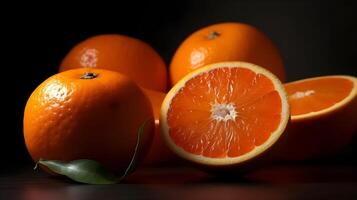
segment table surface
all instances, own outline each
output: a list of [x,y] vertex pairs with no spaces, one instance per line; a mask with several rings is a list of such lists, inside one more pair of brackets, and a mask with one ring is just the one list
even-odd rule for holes
[[234,176],[222,177],[214,176],[192,168],[186,167],[148,168],[143,168],[138,170],[127,178],[124,182],[113,185],[94,185],[78,184],[63,178],[50,176],[40,171],[33,171],[31,166],[25,167],[0,174],[0,199],[28,199],[33,200],[49,199],[53,200],[60,199],[121,199],[236,199],[345,199],[357,199],[357,167],[353,165],[318,165],[296,165],[274,166],[268,167],[240,177]]

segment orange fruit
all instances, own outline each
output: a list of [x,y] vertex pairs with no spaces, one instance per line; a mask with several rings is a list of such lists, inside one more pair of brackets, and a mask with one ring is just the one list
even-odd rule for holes
[[342,148],[347,146],[352,140],[353,135],[357,130],[357,78],[349,76],[321,76],[323,77],[310,78],[285,84],[286,90],[289,96],[289,101],[291,109],[291,123],[288,129],[285,142],[281,144],[285,150],[282,154],[281,157],[287,160],[302,160],[325,157],[338,153]]
[[189,73],[172,88],[165,98],[161,110],[160,121],[164,137],[171,150],[181,157],[196,164],[211,167],[223,167],[234,166],[249,163],[272,147],[283,133],[290,118],[288,100],[283,85],[272,73],[256,65],[242,62],[225,62],[209,65]]
[[92,37],[76,45],[64,58],[60,66],[60,71],[64,71],[70,69],[86,67],[93,68],[101,68],[119,72],[129,77],[142,87],[154,90],[165,92],[167,88],[167,70],[164,61],[156,51],[146,43],[138,39],[121,35],[114,34],[110,35],[101,35]]
[[276,47],[270,39],[263,33],[254,27],[246,24],[238,23],[219,23],[203,28],[193,33],[183,41],[175,53],[171,62],[169,71],[172,85],[176,83],[183,77],[190,72],[205,65],[218,62],[231,61],[243,61],[253,63],[263,67],[274,73],[281,81],[285,81],[285,72],[281,55]]
[[161,128],[159,124],[159,120],[161,105],[166,95],[165,93],[144,89],[143,91],[149,99],[151,103],[154,112],[155,124],[155,133],[154,135],[152,144],[148,153],[143,162],[146,165],[159,166],[163,164],[171,164],[175,163],[176,157],[167,146],[162,136],[162,133]]
[[143,92],[133,81],[122,75],[112,71],[93,69],[88,74],[88,69],[81,68],[60,73],[49,78],[37,87],[28,100],[24,112],[23,128],[26,146],[33,160],[37,161],[41,158],[49,160],[58,160],[69,161],[77,159],[92,159],[99,162],[109,169],[115,172],[122,172],[128,165],[133,155],[138,135],[138,129],[146,120],[151,119],[141,137],[140,144],[141,148],[139,160],[143,158],[152,140],[154,123],[153,118],[153,112],[149,101]]

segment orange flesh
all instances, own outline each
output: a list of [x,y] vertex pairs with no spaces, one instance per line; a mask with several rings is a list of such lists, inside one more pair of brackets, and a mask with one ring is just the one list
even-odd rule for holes
[[324,109],[328,108],[341,101],[348,96],[351,91],[353,87],[353,82],[349,80],[343,78],[333,77],[329,77],[331,78],[326,78],[311,80],[302,81],[288,84],[285,85],[285,88],[289,96],[289,100],[291,111],[291,115],[297,115],[306,114],[312,112],[320,111]]
[[272,81],[265,76],[244,68],[230,68],[226,67],[212,70],[198,75],[186,82],[185,86],[172,99],[167,115],[169,134],[172,140],[176,145],[193,154],[214,158],[235,157],[239,156],[251,151],[257,146],[262,145],[278,127],[281,120],[282,103],[279,94],[275,89]]

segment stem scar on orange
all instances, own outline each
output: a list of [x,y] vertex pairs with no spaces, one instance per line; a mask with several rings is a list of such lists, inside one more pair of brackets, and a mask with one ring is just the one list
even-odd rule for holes
[[357,130],[357,77],[341,75],[325,76],[305,79],[285,84],[286,91],[288,92],[291,111],[291,123],[287,131],[287,136],[285,142],[281,144],[285,150],[284,152],[278,152],[282,159],[296,161],[316,158],[327,157],[336,154],[350,143],[354,134]]
[[190,72],[205,65],[218,62],[233,61],[242,61],[256,64],[267,69],[277,76],[281,81],[285,82],[285,71],[281,55],[276,47],[270,39],[263,33],[254,27],[246,24],[231,22],[233,23],[224,23],[216,24],[200,29],[192,34],[183,41],[176,51],[170,65],[170,77],[172,86],[176,83],[183,77]]
[[273,74],[263,68],[249,63],[239,62],[224,62],[206,66],[189,73],[174,86],[167,95],[162,105],[160,120],[164,137],[171,150],[181,157],[196,164],[217,168],[247,164],[254,160],[273,146],[283,133],[290,118],[288,100],[283,85]]
[[167,88],[167,72],[165,63],[159,54],[150,46],[146,43],[138,39],[122,35],[114,34],[109,34],[107,35],[99,35],[87,39],[75,46],[66,56],[63,60],[60,66],[60,71],[64,71],[70,69],[87,67],[90,68],[101,68],[119,72],[127,76],[136,82],[136,83],[145,88],[158,91],[165,92]]
[[154,129],[153,112],[149,101],[140,88],[128,78],[116,72],[106,70],[92,69],[89,74],[87,69],[82,68],[67,71],[57,74],[49,78],[37,87],[28,100],[24,111],[24,137],[27,149],[35,162],[40,159],[69,161],[79,159],[92,159],[99,162],[112,171],[122,173],[127,167],[133,155],[138,136],[138,129],[146,120],[151,119],[141,136],[139,160],[144,157],[151,143]]

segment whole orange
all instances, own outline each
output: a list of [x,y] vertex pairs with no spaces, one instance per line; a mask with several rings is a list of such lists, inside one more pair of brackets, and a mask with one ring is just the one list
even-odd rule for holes
[[138,39],[122,35],[115,34],[101,35],[92,37],[76,45],[64,58],[60,66],[60,71],[64,71],[70,69],[86,67],[95,68],[101,68],[119,72],[129,77],[142,87],[154,90],[165,92],[167,88],[167,71],[165,63],[158,53],[150,46],[146,43]]
[[144,165],[159,166],[166,165],[170,165],[177,164],[178,159],[177,158],[175,154],[169,149],[162,135],[162,130],[159,122],[161,106],[164,99],[166,95],[165,93],[144,89],[143,91],[147,96],[151,103],[153,109],[155,121],[155,132],[150,150],[149,151],[143,162]]
[[138,129],[144,122],[150,119],[140,139],[139,161],[144,157],[151,143],[154,130],[153,112],[149,101],[146,96],[136,84],[128,78],[116,72],[106,70],[92,69],[89,73],[87,69],[82,68],[59,73],[49,78],[37,87],[28,100],[24,111],[24,135],[26,146],[34,161],[41,159],[70,161],[77,159],[92,159],[99,162],[109,169],[115,172],[123,172],[128,165],[133,155],[138,136]]
[[246,24],[238,23],[221,23],[202,28],[195,32],[185,39],[176,51],[170,65],[170,72],[171,84],[173,85],[190,72],[205,65],[218,62],[229,61],[243,61],[252,63],[263,67],[267,69],[277,76],[281,81],[285,81],[285,72],[281,55],[276,47],[270,39],[263,33],[254,27]]

